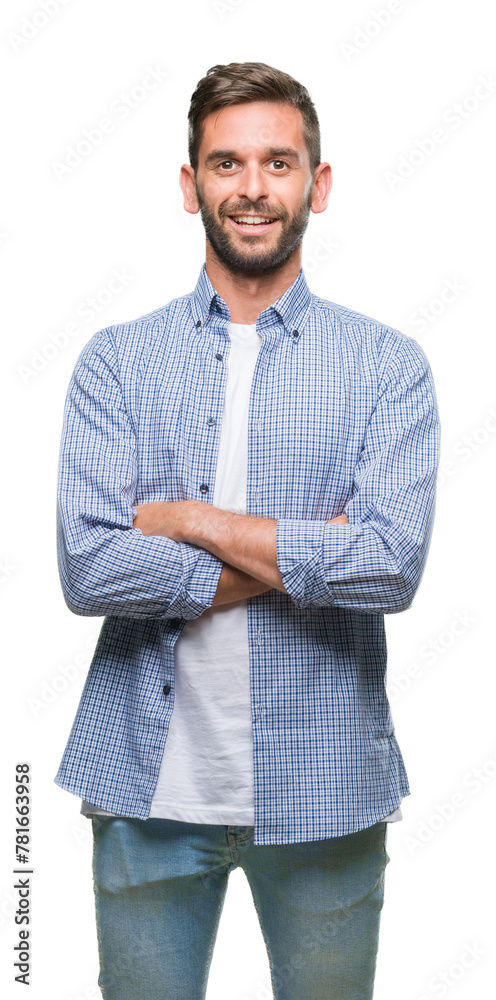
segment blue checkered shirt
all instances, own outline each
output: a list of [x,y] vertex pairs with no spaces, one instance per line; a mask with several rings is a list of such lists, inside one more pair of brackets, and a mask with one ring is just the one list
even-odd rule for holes
[[[365,316],[311,294],[302,269],[293,284],[256,319],[262,340],[251,387],[248,436],[247,513],[277,520],[277,562],[287,594],[275,589],[247,600],[253,745],[255,844],[283,844],[343,835],[376,823],[394,810],[410,791],[385,689],[387,651],[383,616],[409,609],[423,573],[433,526],[439,446],[439,421],[433,376],[423,350],[411,337]],[[57,522],[59,572],[65,601],[74,614],[105,617],[55,783],[99,807],[128,817],[148,818],[174,705],[174,646],[184,624],[212,606],[223,562],[200,547],[159,536],[145,536],[132,525],[135,504],[190,499],[212,502],[230,349],[228,307],[211,283],[203,265],[195,290],[136,320],[108,327],[91,337],[78,358],[67,392],[59,464]],[[328,526],[327,521],[344,512],[350,524]]]

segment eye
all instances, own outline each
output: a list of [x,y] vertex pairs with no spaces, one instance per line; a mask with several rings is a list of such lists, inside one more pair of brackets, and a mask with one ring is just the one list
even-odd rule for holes
[[232,164],[235,162],[232,160],[224,160],[226,161],[222,161],[219,165],[220,167],[224,167],[227,164]]
[[271,161],[272,164],[279,165],[278,170],[281,166],[283,168],[287,166],[287,165],[284,161],[276,159]]

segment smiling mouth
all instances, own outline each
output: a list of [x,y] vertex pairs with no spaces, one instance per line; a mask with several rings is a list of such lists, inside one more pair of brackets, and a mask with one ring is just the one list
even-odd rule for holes
[[236,215],[229,215],[228,217],[239,231],[252,233],[265,231],[278,220],[275,218],[259,215],[240,214]]

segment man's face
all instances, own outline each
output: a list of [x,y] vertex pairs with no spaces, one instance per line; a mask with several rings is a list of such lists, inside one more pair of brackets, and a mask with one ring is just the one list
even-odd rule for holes
[[209,115],[205,120],[195,181],[196,195],[207,238],[220,261],[233,273],[257,274],[275,271],[286,262],[300,244],[308,223],[313,194],[313,180],[307,148],[303,136],[303,119],[300,111],[288,104],[255,102],[224,108]]

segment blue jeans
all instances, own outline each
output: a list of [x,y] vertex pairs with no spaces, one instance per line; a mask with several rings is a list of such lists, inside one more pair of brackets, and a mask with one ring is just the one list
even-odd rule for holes
[[283,845],[253,845],[253,827],[194,824],[165,819],[142,820],[93,815],[93,870],[100,969],[98,982],[105,1000],[204,1000],[210,964],[230,871],[241,865],[249,882],[269,958],[274,1000],[368,1000],[372,999],[386,864],[391,860],[386,851],[386,822],[382,821],[355,833],[330,839]]

